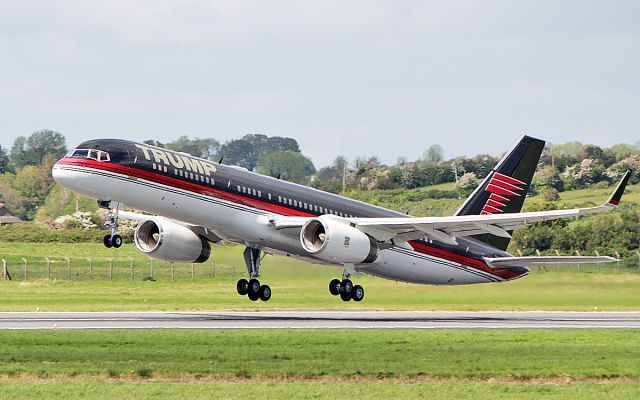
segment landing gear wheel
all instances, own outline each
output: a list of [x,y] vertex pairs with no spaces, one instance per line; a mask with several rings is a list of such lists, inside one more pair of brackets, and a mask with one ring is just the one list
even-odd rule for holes
[[351,280],[349,279],[345,279],[341,282],[340,287],[340,292],[343,293],[351,293],[353,289],[353,284]]
[[105,235],[103,239],[103,243],[106,248],[111,248],[113,245],[111,239],[111,235]]
[[259,296],[262,301],[268,301],[271,297],[271,290],[269,286],[267,285],[262,285],[261,287],[260,285]]
[[350,293],[346,293],[345,291],[345,293],[341,293],[340,296],[343,301],[347,302],[352,299],[352,297]]
[[336,279],[334,279],[330,281],[329,286],[329,290],[331,294],[335,296],[340,294],[341,283],[340,280]]
[[364,291],[363,287],[359,285],[355,285],[350,293],[351,296],[353,300],[357,302],[361,301],[364,297]]
[[123,240],[121,236],[119,235],[114,235],[111,239],[112,246],[115,248],[120,248],[123,242]]
[[247,280],[245,279],[239,279],[237,283],[237,291],[239,295],[243,296],[248,294],[249,290],[249,284]]
[[248,288],[249,292],[247,293],[251,294],[252,293],[257,295],[259,293],[260,289],[260,282],[256,279],[250,279],[248,283]]
[[258,293],[256,293],[249,291],[248,294],[248,298],[252,301],[257,301],[260,297]]

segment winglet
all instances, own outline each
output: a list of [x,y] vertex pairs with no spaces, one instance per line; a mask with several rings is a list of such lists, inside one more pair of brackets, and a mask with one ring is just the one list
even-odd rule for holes
[[618,184],[615,190],[608,200],[606,205],[612,205],[617,206],[620,202],[620,201],[632,172],[631,170],[628,170]]

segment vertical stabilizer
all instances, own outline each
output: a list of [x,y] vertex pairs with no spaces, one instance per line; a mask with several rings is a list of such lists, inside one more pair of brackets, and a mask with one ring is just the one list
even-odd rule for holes
[[[502,159],[457,211],[454,215],[473,215],[511,213],[517,213],[521,211],[523,204],[545,144],[544,140],[524,136],[514,148],[502,158]],[[481,234],[473,237],[502,250],[506,250],[510,238],[500,237],[490,234]]]

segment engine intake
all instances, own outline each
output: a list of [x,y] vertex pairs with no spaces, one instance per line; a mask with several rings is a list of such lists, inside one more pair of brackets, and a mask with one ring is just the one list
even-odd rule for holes
[[137,248],[142,252],[154,258],[170,262],[202,263],[208,260],[211,250],[209,242],[187,227],[172,221],[160,218],[153,218],[141,222],[135,230],[134,239]]
[[321,216],[307,222],[301,229],[300,238],[302,246],[309,253],[322,260],[334,263],[352,263],[356,264],[367,263],[372,263],[377,259],[379,250],[377,242],[371,237],[344,221],[333,218],[329,216]]

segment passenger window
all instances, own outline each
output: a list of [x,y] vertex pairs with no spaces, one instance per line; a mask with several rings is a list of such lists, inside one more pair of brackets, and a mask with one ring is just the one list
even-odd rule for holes
[[293,205],[292,199],[288,199],[288,203],[290,206]]
[[152,167],[155,171],[156,167],[156,164],[154,163],[153,165],[152,163]]
[[183,171],[181,170],[177,171],[179,172],[179,176],[181,176],[182,178],[183,174]]
[[268,200],[271,200],[271,193],[268,193]]
[[215,181],[212,177],[210,181],[211,181],[211,184],[212,186],[215,185]]
[[298,203],[297,200],[294,200],[293,202],[295,207],[298,207]]
[[242,192],[245,193],[246,193],[246,187],[243,186],[242,188]]
[[281,204],[282,200],[281,196],[278,196],[278,202],[280,202]]
[[255,189],[252,189],[253,196],[257,196],[257,193]]
[[240,185],[237,185],[237,191],[240,192],[241,190],[241,189]]
[[261,197],[261,191],[258,190],[257,194],[258,192],[258,197]]
[[165,173],[169,170],[167,168],[165,165],[163,168]]
[[209,177],[205,177],[206,183],[209,183]]

